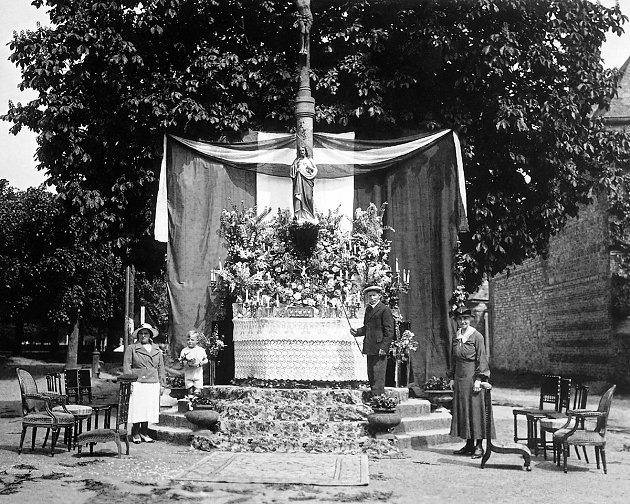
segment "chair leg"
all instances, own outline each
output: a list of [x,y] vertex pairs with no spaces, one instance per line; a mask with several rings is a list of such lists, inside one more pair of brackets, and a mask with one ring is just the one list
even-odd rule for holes
[[562,447],[563,455],[563,465],[564,473],[567,473],[567,453],[569,449],[568,444],[564,444],[564,442]]
[[517,415],[515,414],[513,415],[514,419],[514,442],[518,442],[517,425]]
[[581,461],[581,457],[580,455],[578,446],[577,445],[573,448],[575,448],[576,455],[579,461],[580,459]]
[[607,474],[607,470],[605,452],[605,446],[601,446],[599,451],[600,451],[603,469],[604,473]]
[[547,456],[546,435],[546,431],[541,425],[540,434],[540,438],[543,449],[543,452],[544,460],[547,460]]
[[118,458],[122,458],[122,450],[121,443],[119,437],[116,437],[115,440],[116,446],[117,444],[118,454]]
[[49,427],[46,431],[46,432],[43,444],[42,443],[42,448],[45,448],[47,443],[50,431],[50,429]]
[[94,454],[93,453],[93,450],[94,446],[96,443],[91,443],[89,444],[90,450],[90,455]]
[[58,429],[53,428],[52,430],[51,439],[51,454],[50,452],[51,457],[54,457],[54,452],[55,446],[59,436],[60,430]]
[[126,455],[129,455],[130,444],[129,443],[129,439],[128,435],[125,435],[124,438],[125,443],[126,447]]
[[18,450],[18,454],[21,454],[23,448],[23,444],[25,437],[27,427],[23,425],[22,429],[20,443]]
[[601,468],[600,467],[600,454],[599,447],[597,446],[595,446],[595,450],[596,464],[597,469]]
[[587,453],[586,446],[582,446],[584,457],[585,460],[588,465],[589,461]]

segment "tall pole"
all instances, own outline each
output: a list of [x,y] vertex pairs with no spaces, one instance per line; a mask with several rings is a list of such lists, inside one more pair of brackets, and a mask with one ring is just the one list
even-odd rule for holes
[[310,8],[310,0],[296,0],[295,4],[297,8],[298,22],[300,30],[300,50],[299,54],[300,62],[299,84],[295,102],[296,132],[296,149],[299,150],[303,146],[311,156],[313,149],[313,120],[315,113],[315,101],[311,94],[310,81],[310,32],[313,22],[313,17]]

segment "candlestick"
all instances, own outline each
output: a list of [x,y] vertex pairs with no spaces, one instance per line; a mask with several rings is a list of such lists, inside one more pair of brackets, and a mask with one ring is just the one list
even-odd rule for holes
[[221,272],[223,268],[222,267],[221,259],[219,257],[219,269]]
[[280,303],[279,302],[279,296],[277,293],[276,298],[276,307],[279,307]]

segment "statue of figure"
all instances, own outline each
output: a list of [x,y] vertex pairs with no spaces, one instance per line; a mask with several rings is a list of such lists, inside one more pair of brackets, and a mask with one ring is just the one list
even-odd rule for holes
[[300,31],[300,48],[299,53],[306,56],[309,52],[310,38],[310,30],[313,23],[313,16],[310,9],[310,0],[296,0],[295,2],[297,9],[297,21]]
[[314,179],[318,171],[316,166],[308,154],[307,150],[303,145],[298,148],[297,156],[291,167],[291,177],[293,180],[293,192],[294,216],[298,219],[315,220],[313,197]]

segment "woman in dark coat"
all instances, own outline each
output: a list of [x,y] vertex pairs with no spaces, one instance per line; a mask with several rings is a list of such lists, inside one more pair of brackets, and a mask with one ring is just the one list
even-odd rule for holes
[[448,375],[451,380],[451,386],[454,390],[451,429],[450,434],[467,440],[465,446],[453,453],[460,455],[471,455],[473,459],[483,457],[482,441],[485,437],[485,421],[484,396],[481,392],[481,382],[488,380],[490,374],[483,336],[470,325],[472,317],[470,310],[461,310],[455,313],[455,317],[458,327],[456,338],[453,342],[451,356],[451,368]]

